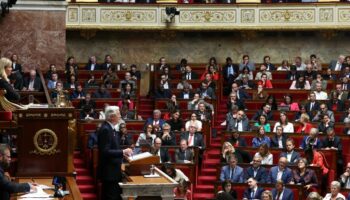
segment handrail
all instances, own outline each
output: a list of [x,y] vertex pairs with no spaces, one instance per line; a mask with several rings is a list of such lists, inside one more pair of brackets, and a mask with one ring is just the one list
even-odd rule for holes
[[46,86],[44,77],[40,69],[37,69],[40,79],[41,80],[44,91],[47,101],[48,105],[52,105],[51,97],[50,97],[47,86]]

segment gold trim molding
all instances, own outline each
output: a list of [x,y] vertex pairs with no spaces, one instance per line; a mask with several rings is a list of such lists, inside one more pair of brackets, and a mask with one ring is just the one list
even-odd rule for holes
[[350,30],[350,4],[338,3],[289,4],[288,5],[282,4],[239,4],[215,5],[211,4],[207,5],[170,5],[175,7],[180,11],[180,15],[176,16],[172,23],[166,23],[164,19],[166,5],[162,4],[139,5],[137,4],[110,4],[112,5],[100,4],[75,3],[68,5],[66,17],[66,24],[67,30],[168,30],[199,31],[214,30],[218,31],[239,30]]

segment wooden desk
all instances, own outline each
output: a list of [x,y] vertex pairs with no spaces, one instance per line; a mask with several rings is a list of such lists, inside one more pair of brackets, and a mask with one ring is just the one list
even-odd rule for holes
[[[73,177],[66,177],[67,181],[67,190],[69,190],[70,194],[65,196],[64,198],[60,198],[60,199],[65,200],[81,200],[83,199],[76,183],[76,182]],[[44,185],[51,187],[52,185],[52,178],[39,177],[35,177],[34,179],[36,183]],[[17,178],[17,182],[22,183],[32,182],[32,179],[29,178]],[[52,190],[45,190],[46,193],[54,195],[54,191]],[[20,198],[20,194],[16,199],[26,200],[25,199],[27,198]],[[41,199],[39,198],[35,198],[39,200]],[[54,198],[57,199],[59,198]]]
[[129,176],[127,182],[123,183],[118,183],[123,190],[122,199],[126,200],[130,198],[136,199],[136,197],[141,196],[143,197],[158,196],[162,197],[163,200],[173,200],[174,196],[173,189],[179,184],[156,167],[155,172],[161,176],[158,178],[146,178],[143,176]]

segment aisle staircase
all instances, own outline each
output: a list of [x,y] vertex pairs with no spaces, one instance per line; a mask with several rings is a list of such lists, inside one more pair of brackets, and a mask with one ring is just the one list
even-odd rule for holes
[[227,112],[225,101],[220,101],[218,104],[219,106],[216,112],[217,112],[216,118],[214,122],[214,126],[213,128],[217,130],[217,134],[215,138],[208,138],[211,140],[210,145],[205,152],[203,156],[203,161],[201,169],[199,173],[197,184],[193,192],[193,199],[195,200],[214,199],[214,186],[218,179],[217,174],[220,172],[217,172],[218,168],[220,164],[221,139],[221,132],[226,128],[220,125],[225,119],[225,116]]
[[97,200],[97,191],[95,187],[94,182],[95,181],[91,175],[90,169],[87,167],[85,162],[80,151],[75,151],[74,153],[74,157],[73,161],[75,170],[77,174],[76,179],[77,184],[83,199],[84,200]]

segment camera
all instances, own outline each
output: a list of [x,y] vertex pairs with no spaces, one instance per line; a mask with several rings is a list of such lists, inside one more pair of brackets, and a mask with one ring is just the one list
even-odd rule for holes
[[176,16],[174,15],[179,15],[180,13],[180,11],[177,11],[176,7],[166,7],[166,10],[165,10],[167,17],[166,16],[166,21],[167,23],[171,23],[173,18]]

